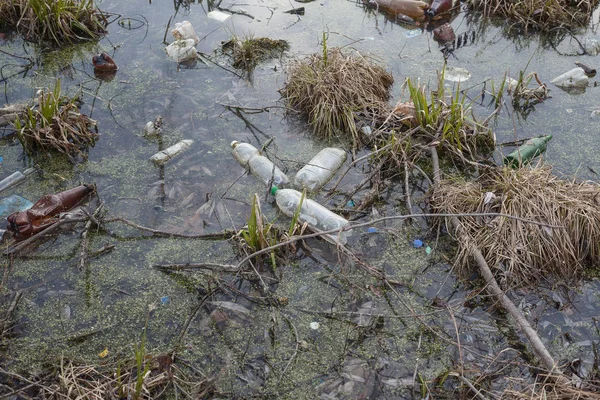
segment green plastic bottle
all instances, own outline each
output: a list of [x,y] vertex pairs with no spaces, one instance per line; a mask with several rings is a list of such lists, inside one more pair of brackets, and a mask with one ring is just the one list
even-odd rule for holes
[[503,160],[504,164],[513,168],[518,168],[529,163],[534,158],[541,154],[546,150],[547,142],[552,139],[552,135],[539,136],[541,137],[531,138],[508,155]]

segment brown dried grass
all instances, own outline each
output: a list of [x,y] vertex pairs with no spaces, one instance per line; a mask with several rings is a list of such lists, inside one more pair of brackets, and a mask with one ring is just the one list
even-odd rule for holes
[[355,117],[358,113],[383,115],[389,113],[390,107],[387,103],[390,97],[389,91],[394,81],[393,76],[372,59],[357,52],[347,54],[338,48],[328,49],[325,46],[323,54],[314,54],[290,65],[287,82],[281,93],[290,106],[307,117],[315,135],[329,140],[337,137],[350,138],[355,148],[362,144]]
[[[590,182],[567,181],[552,175],[550,167],[514,169],[491,169],[481,176],[478,182],[444,182],[432,196],[431,201],[436,213],[458,213],[462,214],[488,212],[503,213],[549,225],[543,226],[504,217],[461,217],[461,222],[490,265],[499,283],[505,288],[515,285],[520,286],[537,283],[552,277],[570,281],[579,279],[587,263],[600,261],[600,186]],[[470,273],[470,249],[459,244],[456,265],[459,274],[466,278]],[[495,198],[486,203],[485,198],[488,192],[494,193]],[[561,226],[556,229],[549,226]]]
[[501,398],[505,400],[571,400],[575,399],[582,400],[600,400],[600,389],[599,382],[595,381],[582,380],[576,377],[574,378],[572,383],[564,381],[561,383],[556,382],[552,375],[538,375],[538,382],[534,383],[523,389],[516,390],[514,389],[509,389],[503,392]]
[[[114,364],[101,365],[82,365],[69,361],[63,360],[55,382],[40,386],[42,390],[41,398],[48,399],[78,399],[101,400],[115,400],[129,398],[136,398],[136,372],[135,367],[118,367]],[[194,372],[187,372],[172,361],[170,356],[165,354],[153,358],[149,356],[147,362],[151,362],[151,368],[148,375],[144,377],[143,386],[138,398],[140,400],[162,398],[169,386],[176,384],[179,390],[187,394],[186,398],[203,398],[212,391],[213,381]]]
[[598,4],[598,0],[582,0],[578,1],[570,0],[528,0],[524,1],[490,0],[481,1],[475,0],[467,0],[466,2],[469,7],[473,9],[482,11],[485,16],[489,17],[493,16],[505,18],[514,24],[518,24],[526,30],[531,29],[544,31],[548,31],[554,28],[559,27],[573,28],[587,25],[594,10]]

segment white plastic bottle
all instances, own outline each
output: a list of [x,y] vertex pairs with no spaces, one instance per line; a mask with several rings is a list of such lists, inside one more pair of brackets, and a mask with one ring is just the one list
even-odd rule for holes
[[[313,200],[305,198],[300,209],[298,220],[302,223],[307,223],[310,228],[316,231],[324,231],[341,228],[347,225],[349,221],[331,211]],[[302,198],[302,194],[296,190],[292,189],[278,189],[275,185],[270,191],[275,197],[276,202],[281,211],[286,215],[293,218]],[[350,232],[344,231],[339,233],[326,234],[323,237],[334,244],[338,242],[345,245]]]
[[231,146],[233,149],[233,154],[240,164],[249,168],[251,173],[266,185],[272,183],[275,185],[284,185],[289,183],[288,177],[276,166],[266,157],[260,154],[260,151],[250,144],[246,143],[241,143],[237,141],[232,141]]
[[284,185],[289,183],[288,177],[266,157],[262,155],[252,157],[247,164],[251,173],[260,180],[267,185],[271,183],[275,185]]
[[192,145],[194,141],[188,139],[184,139],[173,145],[155,154],[149,159],[155,163],[155,164],[160,165],[164,164],[175,156],[188,148]]
[[346,152],[342,149],[328,147],[323,149],[302,168],[296,174],[294,184],[299,189],[306,189],[310,191],[317,190],[327,183],[344,162],[346,158]]
[[260,151],[252,145],[248,143],[245,143],[235,140],[229,145],[233,148],[232,153],[234,157],[240,164],[246,167],[250,159],[256,156],[260,155]]

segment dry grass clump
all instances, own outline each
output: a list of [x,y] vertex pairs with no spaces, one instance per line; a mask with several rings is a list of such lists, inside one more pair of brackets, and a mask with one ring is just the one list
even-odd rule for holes
[[19,31],[27,40],[35,42],[48,42],[58,46],[80,40],[94,40],[106,33],[105,29],[108,23],[105,15],[96,8],[93,0],[1,0],[0,5],[0,20]]
[[40,398],[49,399],[88,399],[92,400],[123,399],[155,399],[165,395],[165,391],[171,386],[177,385],[180,390],[184,390],[192,398],[203,398],[212,391],[212,381],[195,373],[188,372],[172,360],[171,356],[165,354],[155,357],[147,357],[146,362],[151,365],[143,378],[143,384],[139,386],[136,367],[127,367],[111,364],[101,366],[87,365],[78,365],[70,361],[63,361],[55,383],[40,386],[43,392]]
[[583,400],[600,400],[600,383],[596,380],[581,379],[575,374],[571,382],[564,381],[559,383],[552,374],[541,374],[537,376],[538,382],[530,385],[527,388],[518,390],[510,389],[503,392],[501,398],[507,400],[570,400],[574,399]]
[[230,54],[233,59],[233,67],[250,72],[261,62],[279,56],[290,47],[286,40],[275,40],[267,38],[257,38],[249,37],[244,39],[240,39],[236,37],[224,43],[222,46],[223,51]]
[[523,1],[489,0],[482,1],[474,0],[467,0],[466,2],[470,8],[482,11],[485,16],[497,16],[505,18],[512,22],[521,26],[525,29],[531,28],[532,29],[546,31],[556,27],[581,27],[586,25],[589,21],[592,13],[598,4],[598,0],[583,0],[579,1],[565,0],[533,0]]
[[[513,285],[533,284],[551,277],[572,281],[580,277],[586,263],[598,263],[600,259],[600,186],[589,182],[566,181],[552,175],[550,167],[524,168],[515,170],[508,168],[489,170],[479,178],[478,182],[446,182],[436,189],[431,200],[436,213],[502,213],[538,222],[546,225],[538,225],[506,217],[461,217],[460,220],[476,246],[480,249],[501,285],[506,288]],[[460,246],[456,262],[459,273],[464,277],[469,275],[469,262],[471,250]]]
[[315,135],[328,139],[335,137],[349,137],[356,148],[361,142],[355,119],[356,114],[363,112],[369,115],[374,113],[387,114],[390,108],[386,102],[390,99],[389,90],[394,81],[392,75],[366,57],[358,53],[344,54],[340,48],[329,49],[324,45],[322,54],[314,54],[291,65],[286,84],[281,93],[291,107],[307,116]]
[[34,154],[39,150],[46,151],[53,150],[68,156],[71,162],[75,163],[78,157],[87,158],[85,151],[94,144],[98,136],[92,129],[96,127],[96,122],[85,115],[80,113],[74,99],[65,98],[60,95],[60,81],[57,81],[54,91],[40,91],[37,102],[37,106],[30,107],[22,118],[15,121],[15,126],[19,140],[28,154]]

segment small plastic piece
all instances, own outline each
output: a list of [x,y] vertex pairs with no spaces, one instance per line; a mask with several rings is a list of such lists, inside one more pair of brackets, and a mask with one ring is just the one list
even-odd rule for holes
[[211,11],[206,15],[210,18],[215,20],[219,22],[224,22],[231,17],[231,14],[229,14],[216,10],[212,11]]
[[593,38],[586,38],[585,42],[584,43],[584,49],[588,55],[594,56],[600,53],[600,42],[597,40]]
[[94,185],[81,185],[74,188],[55,194],[47,195],[41,198],[30,208],[26,210],[13,213],[6,218],[8,223],[7,230],[17,240],[22,240],[32,236],[42,231],[57,222],[59,214],[70,210],[83,202],[94,189]]
[[118,70],[118,67],[114,61],[106,52],[102,52],[102,53],[98,55],[94,55],[92,58],[92,64],[93,62],[95,72],[114,72]]
[[12,174],[1,181],[0,182],[0,192],[1,192],[9,188],[17,185],[26,179],[28,175],[29,175],[36,170],[33,168],[29,168],[23,172],[17,171]]
[[414,29],[405,32],[405,36],[406,38],[410,38],[414,37],[419,36],[423,33],[423,30],[421,29]]
[[423,246],[423,242],[421,240],[417,239],[416,238],[413,242],[413,247],[417,248],[421,248]]
[[[316,231],[324,231],[342,228],[347,225],[349,221],[331,211],[325,207],[311,199],[304,198],[298,216],[299,222],[306,223],[312,229]],[[286,215],[293,218],[300,204],[303,194],[293,189],[278,189],[275,185],[271,191],[275,198],[277,204],[281,211]],[[322,236],[327,240],[333,243],[337,243],[339,237],[339,243],[346,244],[350,232],[344,231],[339,233],[329,234]]]
[[425,250],[427,255],[428,255],[432,252],[432,248],[428,246],[427,246]]
[[196,45],[199,41],[199,38],[196,33],[192,25],[189,21],[182,21],[175,24],[174,28],[171,32],[174,38],[177,40],[193,39]]
[[182,140],[174,145],[153,155],[150,159],[152,161],[156,164],[160,165],[164,164],[178,154],[190,147],[194,140],[184,139],[186,140]]
[[534,158],[543,153],[546,149],[548,141],[552,139],[552,135],[548,135],[530,139],[514,151],[512,152],[504,158],[504,164],[514,168],[518,168],[529,163]]
[[197,52],[195,47],[196,43],[194,39],[186,39],[182,40],[177,40],[170,44],[165,48],[167,55],[177,62],[181,62],[197,58]]
[[583,88],[588,86],[589,78],[586,74],[584,69],[580,67],[577,67],[551,80],[551,84],[552,83],[557,86],[565,89],[572,88]]
[[310,191],[316,191],[331,179],[331,178],[344,162],[346,158],[346,152],[342,149],[329,147],[322,150],[314,157],[302,168],[298,171],[295,177],[295,186],[299,189],[305,188]]

